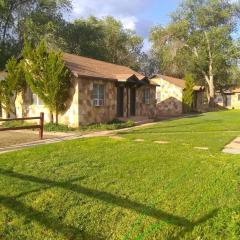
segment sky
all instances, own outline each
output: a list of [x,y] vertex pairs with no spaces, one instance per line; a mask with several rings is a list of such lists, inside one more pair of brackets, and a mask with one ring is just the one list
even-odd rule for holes
[[150,27],[157,24],[166,25],[169,21],[169,14],[174,11],[177,7],[181,0],[73,0],[73,11],[69,17],[69,19],[85,18],[91,15],[98,17],[102,17],[110,15],[122,21],[124,27],[135,31],[139,35],[144,38],[144,50],[148,50],[149,46],[148,38]]

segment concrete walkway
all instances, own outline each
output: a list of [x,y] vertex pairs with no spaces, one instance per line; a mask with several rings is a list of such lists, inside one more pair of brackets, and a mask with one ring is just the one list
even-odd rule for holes
[[229,144],[225,146],[225,148],[223,150],[224,153],[233,154],[240,154],[240,137],[237,138]]
[[152,122],[133,127],[122,129],[93,132],[85,134],[77,133],[72,133],[62,134],[62,136],[59,136],[55,138],[54,137],[52,138],[25,143],[10,146],[6,147],[0,148],[0,154],[11,152],[19,150],[36,146],[40,145],[49,144],[66,141],[78,139],[88,138],[101,137],[113,136],[117,133],[119,132],[128,131],[136,129],[154,125],[158,124],[158,122]]

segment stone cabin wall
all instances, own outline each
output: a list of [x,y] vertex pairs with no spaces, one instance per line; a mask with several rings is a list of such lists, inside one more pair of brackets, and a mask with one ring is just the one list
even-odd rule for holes
[[[79,86],[78,90],[79,94],[79,106],[78,104],[79,112],[79,124],[85,125],[88,124],[95,123],[108,122],[116,118],[117,100],[117,89],[114,81],[110,81],[94,79],[86,79],[82,78],[77,82],[79,82]],[[104,106],[101,106],[97,107],[93,105],[92,97],[93,85],[96,84],[103,84],[104,86]]]
[[160,85],[156,87],[156,99],[157,101],[157,96],[160,96],[160,101],[156,103],[156,114],[157,116],[168,115],[177,115],[182,114],[183,110],[182,102],[183,94],[183,89],[171,83],[160,78],[159,78],[151,80],[155,83]]
[[[73,78],[73,85],[70,91],[70,96],[71,96],[67,102],[67,108],[66,112],[59,114],[59,123],[68,125],[72,127],[77,127],[80,125],[86,125],[94,123],[104,123],[109,122],[116,118],[117,118],[117,89],[115,81],[110,81],[98,79],[82,78]],[[156,87],[154,86],[143,86],[139,88],[136,88],[136,116],[142,116],[153,117],[155,114],[155,103]],[[28,117],[39,116],[41,111],[45,113],[45,122],[50,122],[49,110],[43,105],[34,105],[32,102],[32,95],[31,91],[27,91],[23,100],[21,96],[17,97],[16,103],[17,113],[17,117],[28,116]],[[97,107],[93,105],[92,97],[93,87],[94,84],[104,84],[104,106]],[[145,87],[150,88],[150,104],[145,104],[143,99]],[[127,90],[125,87],[124,92],[124,117],[127,117]],[[128,108],[130,112],[130,88],[129,91],[129,104]]]

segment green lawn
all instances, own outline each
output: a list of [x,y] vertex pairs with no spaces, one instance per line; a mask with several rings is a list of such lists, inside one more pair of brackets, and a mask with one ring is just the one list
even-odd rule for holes
[[[0,239],[32,239],[36,240],[83,239],[89,240],[112,239],[147,239],[151,240],[190,239],[198,240],[207,239],[240,239],[240,156],[223,154],[220,150],[236,136],[240,136],[240,111],[230,111],[226,112],[210,113],[188,118],[163,122],[151,127],[119,133],[124,139],[97,138],[93,139],[85,139],[38,147],[8,154],[0,155]],[[153,141],[168,141],[170,144],[158,144]],[[135,142],[134,139],[144,139],[144,142]],[[194,147],[203,147],[209,150],[199,150]]]

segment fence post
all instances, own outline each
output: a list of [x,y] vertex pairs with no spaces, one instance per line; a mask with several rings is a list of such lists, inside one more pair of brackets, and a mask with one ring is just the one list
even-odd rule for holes
[[43,138],[43,134],[44,122],[44,114],[42,111],[40,114],[40,124],[39,137],[42,141]]

